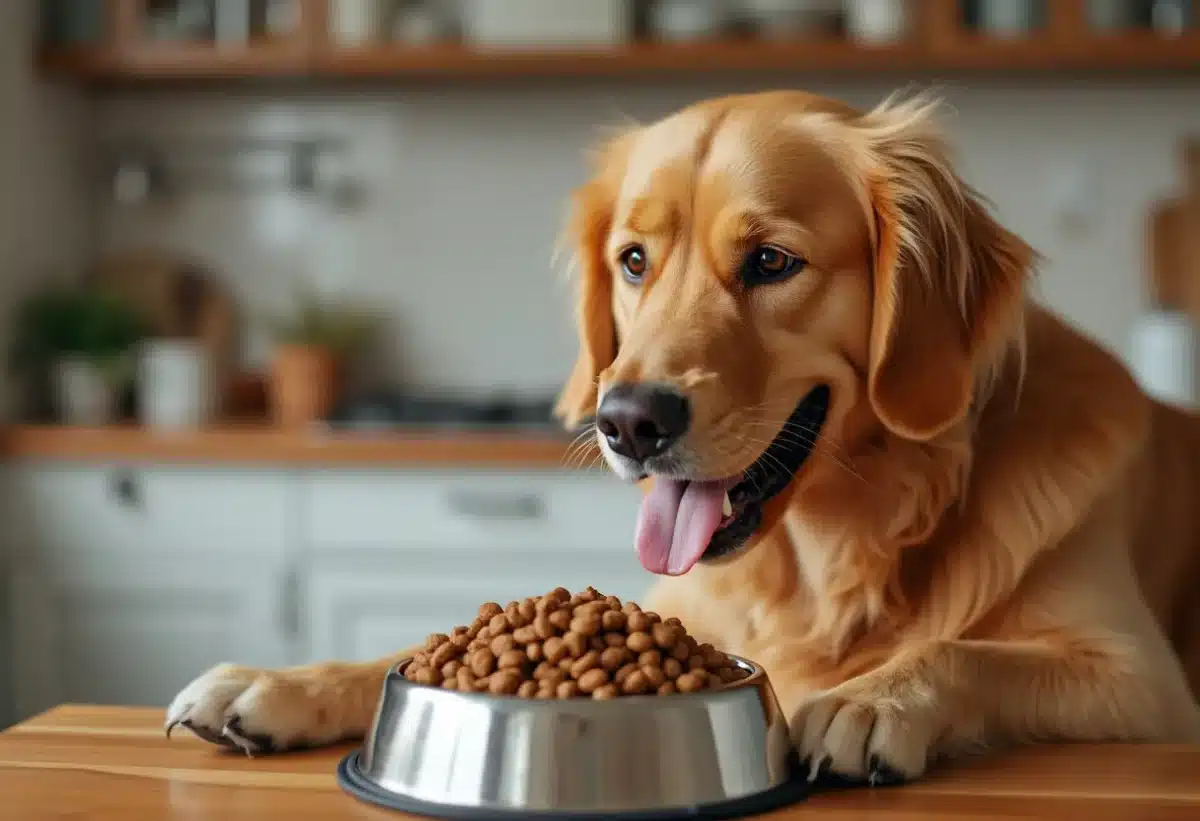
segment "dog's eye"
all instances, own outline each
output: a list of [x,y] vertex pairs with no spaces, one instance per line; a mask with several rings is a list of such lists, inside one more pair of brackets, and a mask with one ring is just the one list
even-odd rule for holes
[[645,251],[641,246],[635,245],[623,251],[620,256],[620,261],[624,277],[630,282],[635,284],[641,281],[647,269],[647,260]]
[[745,284],[749,286],[781,281],[800,271],[807,264],[803,258],[785,252],[772,246],[763,245],[756,248],[747,256],[741,276]]

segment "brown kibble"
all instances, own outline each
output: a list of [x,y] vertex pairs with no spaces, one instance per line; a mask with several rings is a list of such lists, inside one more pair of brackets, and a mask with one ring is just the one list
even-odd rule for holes
[[518,670],[528,663],[528,658],[522,650],[512,649],[505,652],[498,657],[497,664],[497,668],[501,670]]
[[662,686],[667,681],[667,677],[662,669],[657,666],[643,666],[640,668],[641,674],[645,676],[651,688],[656,690]]
[[478,679],[489,675],[495,670],[496,658],[490,649],[484,648],[475,652],[471,659],[470,663],[471,671]]
[[429,667],[421,667],[414,673],[414,681],[419,684],[429,686],[436,686],[441,684],[441,675],[439,671]]
[[689,635],[679,618],[662,619],[657,613],[589,588],[573,595],[561,586],[544,595],[509,601],[504,607],[495,602],[484,602],[471,624],[455,627],[448,633],[430,633],[403,671],[406,678],[416,683],[464,692],[481,692],[525,698],[574,698],[582,695],[602,699],[629,695],[686,693],[730,685],[748,676],[726,653]]
[[558,637],[551,637],[546,640],[543,645],[543,650],[546,660],[553,664],[557,663],[564,658],[569,655],[569,649],[563,639]]
[[649,650],[639,655],[637,660],[639,665],[644,666],[650,666],[659,667],[663,664],[662,659],[661,652],[657,650]]
[[625,648],[613,647],[609,647],[600,653],[600,666],[609,671],[614,671],[618,669],[626,663],[628,658],[628,652]]
[[622,692],[628,695],[636,695],[645,693],[650,687],[649,681],[641,669],[636,669],[626,677],[621,685]]
[[634,663],[629,663],[620,668],[613,677],[616,684],[622,685],[627,677],[640,668]]
[[644,612],[638,610],[627,615],[627,627],[630,633],[648,631],[651,625],[649,618]]
[[648,633],[642,632],[634,632],[629,635],[625,643],[632,652],[640,654],[654,648],[654,642],[652,638]]
[[584,675],[600,665],[600,652],[592,650],[576,660],[570,670],[571,676],[580,681]]
[[679,638],[679,633],[682,631],[672,626],[662,623],[655,623],[651,629],[651,635],[655,643],[659,648],[666,649],[670,649],[675,645]]
[[504,653],[515,648],[516,642],[512,634],[504,634],[497,636],[491,640],[489,647],[492,653],[498,657]]
[[610,609],[603,613],[601,617],[601,625],[604,631],[616,631],[624,629],[627,619],[624,613],[617,610]]
[[519,604],[518,609],[519,614],[526,624],[532,623],[536,615],[536,607],[534,599],[530,598],[526,598]]
[[601,618],[595,614],[586,614],[573,618],[569,626],[570,631],[586,637],[591,637],[599,633],[601,626]]
[[501,694],[512,695],[517,693],[521,683],[519,674],[513,670],[503,670],[493,674],[488,688],[490,693],[497,694]]
[[570,655],[574,658],[578,658],[582,656],[587,652],[588,642],[584,636],[576,632],[572,631],[567,633],[564,637],[564,642]]
[[449,637],[447,637],[445,642],[432,652],[430,659],[430,665],[440,669],[455,656],[456,651],[454,645],[450,643]]
[[616,698],[620,694],[616,685],[610,683],[596,689],[592,694],[592,698],[596,700],[607,700]]
[[600,668],[595,668],[587,670],[582,676],[577,678],[580,691],[586,694],[591,694],[597,689],[603,686],[609,682],[609,677],[608,672]]
[[559,609],[549,614],[547,618],[549,622],[556,630],[565,631],[569,628],[572,618],[571,610],[565,609]]

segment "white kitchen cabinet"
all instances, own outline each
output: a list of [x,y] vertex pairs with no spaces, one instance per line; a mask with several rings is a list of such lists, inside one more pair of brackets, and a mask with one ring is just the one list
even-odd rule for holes
[[274,667],[292,660],[299,633],[290,599],[297,587],[288,540],[288,522],[293,520],[294,482],[284,474],[223,470],[57,465],[18,467],[11,472],[8,497],[16,711],[19,718],[63,701],[165,705],[177,690],[208,666],[228,659]]
[[193,677],[219,661],[272,667],[309,661],[369,659],[397,651],[473,618],[480,603],[537,595],[560,585],[577,590],[590,585],[626,598],[641,597],[652,580],[635,558],[633,536],[640,491],[608,475],[575,471],[328,469],[316,466],[278,471],[262,468],[31,462],[9,464],[3,502],[9,571],[16,719],[65,701],[164,705]]
[[650,579],[637,561],[632,542],[639,491],[606,475],[548,471],[514,472],[489,471],[445,473],[378,471],[341,471],[307,476],[305,484],[307,531],[311,536],[307,606],[310,657],[363,660],[394,652],[423,640],[429,634],[470,622],[481,602],[493,600],[502,604],[560,586],[581,590],[589,585],[621,597],[641,597]]

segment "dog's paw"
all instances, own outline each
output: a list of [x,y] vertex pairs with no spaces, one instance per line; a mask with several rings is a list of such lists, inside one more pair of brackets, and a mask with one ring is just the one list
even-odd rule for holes
[[937,731],[936,712],[927,705],[908,703],[891,695],[875,694],[852,682],[810,697],[793,715],[790,723],[791,737],[808,771],[810,781],[828,779],[856,784],[887,785],[910,781],[924,774]]
[[338,740],[338,735],[324,718],[324,709],[309,686],[284,671],[267,671],[221,663],[188,684],[175,698],[167,709],[165,727],[167,735],[177,726],[185,727],[201,738],[218,745],[241,750],[249,755],[314,746]]

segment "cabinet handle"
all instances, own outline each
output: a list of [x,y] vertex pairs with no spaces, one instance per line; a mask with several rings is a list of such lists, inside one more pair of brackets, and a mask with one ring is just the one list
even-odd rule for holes
[[112,482],[112,491],[120,505],[131,508],[141,507],[141,500],[136,481],[132,473],[127,470],[119,470],[114,474]]
[[279,605],[277,616],[277,628],[282,635],[293,640],[300,633],[300,602],[299,579],[297,571],[293,568],[289,568],[281,575]]
[[529,520],[543,518],[545,514],[545,505],[542,497],[532,494],[522,494],[509,496],[467,491],[455,491],[450,494],[449,502],[451,507],[456,513],[474,518],[489,519],[506,519]]

